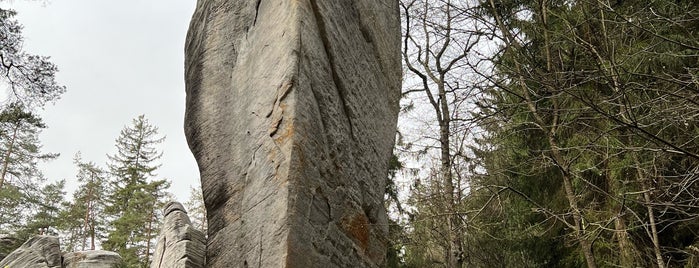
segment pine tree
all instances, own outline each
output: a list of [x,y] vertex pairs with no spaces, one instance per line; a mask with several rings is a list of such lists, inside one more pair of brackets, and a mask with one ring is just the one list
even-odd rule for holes
[[42,184],[45,180],[38,166],[39,161],[46,161],[56,158],[59,154],[45,154],[41,152],[41,144],[38,139],[39,132],[46,126],[38,116],[28,110],[22,105],[18,103],[12,103],[4,108],[0,113],[0,203],[2,203],[0,221],[0,230],[7,232],[14,232],[26,226],[28,217],[32,214],[31,209],[42,204],[41,195]]
[[109,225],[109,234],[103,244],[104,249],[114,251],[120,254],[129,267],[143,267],[147,266],[152,241],[158,227],[160,218],[158,212],[166,195],[163,191],[170,186],[166,180],[156,179],[155,172],[160,165],[156,162],[163,154],[155,147],[165,139],[158,136],[158,128],[150,124],[145,116],[141,115],[133,120],[132,125],[125,127],[116,140],[117,153],[109,156],[110,161],[108,165],[112,178],[111,184],[113,189],[109,197],[110,204],[106,207],[105,212],[113,217]]
[[66,209],[62,212],[62,216],[64,223],[62,229],[67,235],[64,242],[65,246],[69,251],[84,250],[88,249],[92,250],[96,250],[96,241],[103,238],[106,227],[106,223],[103,216],[106,205],[106,199],[108,191],[108,185],[106,171],[99,167],[94,162],[84,162],[78,152],[74,158],[74,163],[79,170],[76,177],[79,184],[73,195],[73,201],[65,205]]
[[20,237],[23,240],[27,239],[32,235],[58,235],[58,227],[61,223],[60,213],[62,204],[64,203],[65,191],[64,193],[65,183],[65,179],[44,185],[39,192],[39,196],[36,197],[36,200],[31,200],[35,207],[35,211],[33,213],[24,229],[20,231]]
[[0,86],[9,89],[11,99],[20,103],[28,107],[38,107],[42,106],[47,102],[54,101],[59,98],[61,94],[65,92],[65,87],[58,84],[55,80],[55,75],[58,69],[54,64],[49,61],[49,57],[33,55],[26,52],[22,47],[24,40],[22,36],[22,27],[14,18],[16,11],[0,8]]

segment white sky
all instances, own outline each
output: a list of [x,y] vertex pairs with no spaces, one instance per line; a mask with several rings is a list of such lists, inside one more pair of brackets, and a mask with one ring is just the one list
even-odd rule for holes
[[73,155],[80,150],[84,160],[93,161],[103,166],[107,159],[106,154],[114,154],[114,141],[122,128],[142,113],[168,137],[160,147],[164,153],[158,175],[172,182],[170,190],[182,203],[189,197],[189,187],[199,185],[199,176],[195,161],[187,146],[183,130],[184,104],[184,42],[189,21],[196,5],[196,0],[63,0],[39,1],[0,1],[0,7],[15,9],[18,13],[16,18],[24,27],[24,49],[31,54],[50,56],[60,70],[57,76],[59,82],[67,87],[67,92],[53,105],[47,105],[42,117],[48,126],[40,137],[44,146],[43,151],[62,154],[58,159],[40,166],[49,180],[67,179],[68,196],[72,196],[75,184],[76,169],[72,162]]

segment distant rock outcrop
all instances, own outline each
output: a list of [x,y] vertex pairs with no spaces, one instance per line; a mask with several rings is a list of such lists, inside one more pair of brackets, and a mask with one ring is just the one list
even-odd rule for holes
[[161,232],[158,238],[156,249],[150,267],[153,268],[204,268],[205,246],[206,241],[203,233],[193,227],[185,209],[179,202],[169,202],[164,209],[164,219]]
[[63,255],[63,268],[114,268],[118,267],[122,263],[122,259],[119,254],[110,251],[95,250],[91,251],[83,251],[67,253]]
[[[53,236],[36,236],[31,238],[15,250],[0,261],[0,267],[21,268],[113,268],[120,267],[122,260],[120,256],[115,252],[96,250],[98,251],[85,251],[68,253],[61,255],[59,239]],[[8,242],[1,239],[0,242]]]
[[185,130],[189,144],[199,166],[208,218],[207,266],[212,267],[378,267],[385,265],[388,221],[383,202],[388,166],[396,133],[401,81],[399,0],[199,0],[190,25],[185,47],[186,103]]
[[51,236],[35,236],[24,243],[24,244],[0,261],[0,267],[12,267],[51,268],[59,268],[62,266],[61,261],[61,252],[58,238]]

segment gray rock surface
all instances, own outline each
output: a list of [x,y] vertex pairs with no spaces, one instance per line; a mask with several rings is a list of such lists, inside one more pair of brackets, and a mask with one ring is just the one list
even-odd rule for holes
[[387,217],[382,204],[384,185],[396,130],[401,77],[398,0],[349,0],[337,1],[315,0],[199,0],[191,22],[185,49],[187,101],[185,129],[190,147],[199,165],[205,202],[208,213],[207,267],[378,267],[384,264],[386,243]]
[[109,251],[97,250],[90,251],[83,251],[67,253],[63,255],[63,268],[115,268],[122,264],[122,259],[117,253]]
[[158,238],[155,251],[150,266],[152,268],[199,268],[204,267],[205,249],[205,245],[206,241],[203,233],[193,227],[184,207],[179,202],[169,202],[164,209],[164,219],[161,232]]
[[0,261],[0,267],[19,267],[46,268],[61,267],[61,252],[58,238],[51,236],[36,236],[31,238],[10,254]]
[[17,238],[11,235],[7,234],[0,234],[0,260],[4,259],[7,255],[16,249],[21,245],[23,241],[21,241]]

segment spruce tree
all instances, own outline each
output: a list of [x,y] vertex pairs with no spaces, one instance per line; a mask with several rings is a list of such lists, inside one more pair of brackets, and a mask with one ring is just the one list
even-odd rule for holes
[[[685,205],[697,203],[699,147],[696,141],[697,126],[697,75],[699,40],[696,34],[699,10],[692,1],[527,1],[487,0],[481,2],[482,11],[497,28],[492,39],[501,40],[502,48],[493,59],[492,86],[481,103],[482,128],[488,130],[480,155],[487,175],[474,182],[471,201],[480,218],[483,235],[476,244],[493,259],[506,260],[501,266],[530,267],[550,266],[696,267],[696,228],[697,208]],[[485,249],[494,236],[499,242]]]
[[166,180],[156,178],[156,171],[159,167],[158,161],[162,154],[156,147],[165,139],[158,135],[158,128],[148,122],[145,116],[141,115],[133,120],[132,125],[124,127],[116,141],[116,153],[109,156],[110,163],[108,165],[112,178],[111,184],[113,188],[108,199],[110,203],[104,211],[112,217],[109,226],[109,234],[103,244],[104,249],[119,253],[129,267],[144,267],[148,265],[148,257],[150,253],[151,241],[157,232],[152,231],[158,229],[159,217],[158,212],[160,205],[165,197],[164,190],[170,186]]

